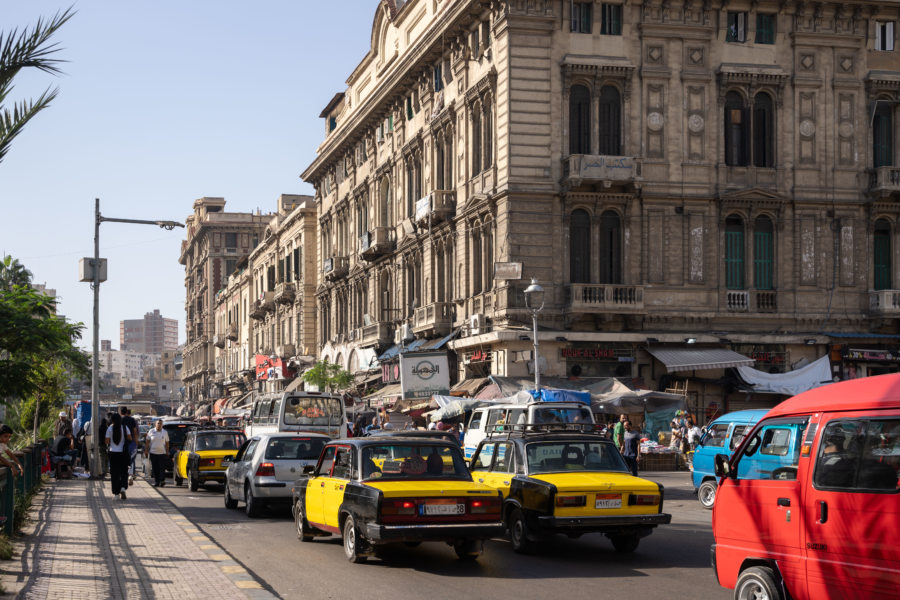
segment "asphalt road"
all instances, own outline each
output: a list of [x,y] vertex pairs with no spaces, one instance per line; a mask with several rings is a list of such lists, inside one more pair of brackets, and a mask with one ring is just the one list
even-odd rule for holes
[[652,535],[643,539],[635,554],[618,554],[606,537],[593,533],[574,540],[559,535],[542,546],[536,555],[525,556],[514,553],[506,539],[497,538],[486,543],[484,553],[477,563],[460,563],[452,549],[444,543],[426,543],[416,548],[394,547],[382,559],[371,557],[365,564],[348,564],[339,538],[321,538],[303,545],[297,538],[289,508],[269,512],[261,519],[248,519],[242,509],[225,510],[221,488],[213,485],[191,493],[186,486],[175,487],[171,479],[158,491],[235,559],[283,598],[343,598],[360,594],[373,599],[506,598],[613,598],[618,599],[731,598],[731,591],[719,587],[709,564],[709,549],[713,539],[710,526],[711,512],[701,508],[694,495],[688,473],[657,473],[641,475],[660,482],[666,487],[665,510],[674,516],[671,525],[658,527]]

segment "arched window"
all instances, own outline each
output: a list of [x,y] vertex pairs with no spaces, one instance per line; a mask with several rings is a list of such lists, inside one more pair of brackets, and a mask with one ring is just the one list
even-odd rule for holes
[[379,294],[381,305],[380,321],[387,322],[393,321],[395,317],[392,304],[392,290],[390,272],[385,270],[381,274],[380,279]]
[[579,209],[572,212],[570,219],[570,283],[590,283],[590,259],[591,255],[590,230],[591,226],[589,214],[585,210]]
[[771,168],[775,166],[774,149],[774,110],[772,98],[768,93],[757,93],[754,99],[753,134],[753,146],[754,166]]
[[726,288],[730,290],[745,290],[744,275],[744,224],[741,217],[733,215],[726,218],[725,229],[725,264]]
[[875,168],[893,165],[893,116],[891,112],[893,105],[887,102],[882,101],[876,103],[876,109],[872,123],[873,129],[873,165]]
[[755,219],[754,232],[754,287],[758,290],[774,290],[774,231],[773,224],[770,218],[766,216],[760,216]]
[[483,261],[483,279],[484,283],[483,287],[487,290],[493,289],[493,240],[491,222],[487,221],[483,227],[483,232],[482,245],[484,258]]
[[874,289],[878,290],[893,289],[892,282],[892,273],[891,230],[890,223],[884,219],[878,219],[875,224],[873,244],[874,262]]
[[388,227],[393,225],[391,211],[391,199],[390,180],[386,177],[381,179],[380,187],[379,216],[380,220],[379,225],[383,227]]
[[569,136],[570,154],[591,154],[591,138],[590,133],[591,123],[590,104],[591,100],[588,88],[581,85],[575,85],[570,89],[569,120]]
[[445,269],[445,251],[442,245],[439,245],[435,251],[436,260],[435,271],[435,302],[443,302],[447,299],[445,287],[446,276]]
[[472,110],[472,177],[481,172],[482,158],[481,146],[482,142],[481,113],[478,106],[474,106]]
[[749,166],[749,115],[742,96],[738,93],[733,91],[726,94],[724,119],[725,125],[725,164],[731,166]]
[[613,86],[605,86],[600,91],[598,116],[599,120],[599,155],[605,155],[618,156],[622,154],[621,141],[621,101],[618,89]]
[[623,274],[621,218],[615,211],[606,211],[601,215],[600,224],[600,258],[599,262],[600,272],[599,283],[610,284],[622,284]]
[[473,295],[483,292],[482,275],[482,264],[483,258],[481,225],[476,223],[473,227],[472,238],[472,252],[470,265],[472,266],[472,291]]

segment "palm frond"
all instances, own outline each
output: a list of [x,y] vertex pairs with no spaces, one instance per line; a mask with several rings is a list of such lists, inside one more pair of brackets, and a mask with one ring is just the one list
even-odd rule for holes
[[0,113],[0,163],[11,147],[12,140],[23,130],[27,122],[39,112],[48,106],[58,93],[58,88],[47,89],[37,100],[25,101],[13,105],[12,110],[4,109]]
[[49,20],[39,19],[33,28],[15,29],[5,34],[0,31],[0,86],[11,81],[21,69],[31,67],[53,74],[61,73],[60,65],[63,61],[52,56],[60,50],[59,43],[48,43],[53,34],[57,31],[76,13],[71,6],[62,13],[58,12]]

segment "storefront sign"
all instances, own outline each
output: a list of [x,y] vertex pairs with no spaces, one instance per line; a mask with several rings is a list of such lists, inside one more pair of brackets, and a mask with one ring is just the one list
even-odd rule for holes
[[571,360],[584,362],[591,361],[633,362],[633,356],[631,348],[614,347],[606,346],[596,346],[594,347],[566,347],[560,348],[560,358],[563,360]]
[[286,367],[281,358],[272,358],[266,355],[255,354],[256,380],[274,380],[288,378],[293,378],[295,375],[295,371]]
[[491,350],[475,350],[464,354],[463,359],[464,364],[480,363],[491,362],[493,358]]
[[402,396],[404,399],[417,398],[429,398],[433,395],[449,395],[449,373],[447,356],[446,352],[417,352],[417,353],[400,354],[400,369]]
[[900,362],[900,352],[889,350],[847,349],[844,356],[845,359],[851,361],[867,361],[890,362]]
[[731,349],[736,352],[744,355],[756,361],[756,367],[761,367],[784,366],[787,362],[787,353],[783,345],[752,345],[732,344]]

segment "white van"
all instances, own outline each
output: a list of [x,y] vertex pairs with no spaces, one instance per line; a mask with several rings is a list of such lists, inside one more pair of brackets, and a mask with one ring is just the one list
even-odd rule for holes
[[483,406],[474,410],[467,426],[464,441],[465,459],[470,459],[478,445],[488,432],[501,425],[518,425],[550,423],[595,423],[589,404],[580,402],[536,401],[522,404],[498,404],[494,406]]
[[255,394],[252,405],[250,422],[244,430],[248,438],[265,433],[286,432],[311,432],[322,433],[332,438],[347,438],[347,416],[341,396],[318,392],[300,391]]

